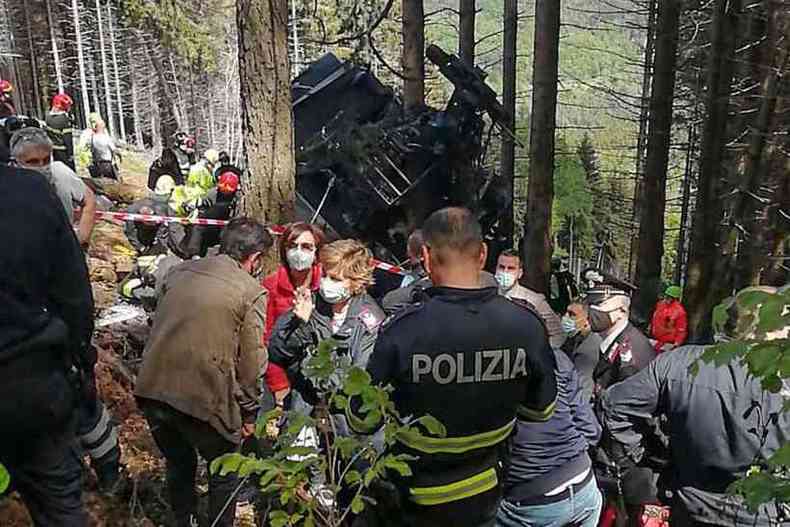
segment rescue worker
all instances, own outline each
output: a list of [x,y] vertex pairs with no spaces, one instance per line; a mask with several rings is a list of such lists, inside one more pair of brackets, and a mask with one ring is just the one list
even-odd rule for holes
[[82,502],[82,465],[73,445],[75,437],[78,400],[95,396],[95,384],[80,381],[92,371],[94,358],[90,346],[93,323],[93,299],[85,260],[73,231],[60,210],[60,203],[43,177],[31,171],[0,165],[0,181],[4,185],[0,197],[0,235],[8,246],[0,254],[0,418],[4,426],[0,440],[0,462],[9,471],[13,488],[18,491],[36,527],[86,527],[87,519]]
[[641,331],[630,323],[629,319],[631,298],[629,293],[634,287],[625,282],[611,277],[602,278],[586,294],[585,302],[588,306],[590,329],[601,336],[600,357],[593,374],[596,395],[610,386],[627,378],[648,365],[656,356],[655,350]]
[[62,162],[67,165],[72,171],[76,170],[74,158],[73,131],[73,122],[70,113],[69,113],[73,105],[73,101],[70,96],[64,93],[58,93],[52,99],[51,108],[46,117],[46,121],[47,131],[53,144],[53,160]]
[[[470,526],[493,525],[501,493],[505,442],[516,426],[516,416],[531,422],[547,421],[552,415],[556,401],[555,361],[541,320],[528,306],[505,300],[494,287],[481,288],[481,269],[486,262],[487,250],[482,238],[481,227],[469,209],[445,208],[433,213],[422,226],[425,242],[422,253],[425,268],[434,285],[423,302],[405,308],[385,322],[367,368],[374,383],[393,386],[392,399],[401,416],[433,416],[446,427],[447,437],[420,436],[417,440],[401,437],[395,451],[419,456],[420,461],[412,465],[413,475],[397,481],[403,504],[398,513],[403,526]],[[347,409],[348,421],[357,432],[371,432],[364,422],[358,398],[352,398]]]
[[[235,211],[236,199],[239,189],[239,177],[235,172],[227,171],[220,176],[217,186],[212,188],[201,198],[197,202],[197,217],[202,219],[219,220],[229,220]],[[218,244],[222,228],[218,226],[202,225],[191,225],[187,230],[187,235],[184,242],[184,252],[191,256],[205,256],[209,248]],[[186,209],[191,209],[192,204],[188,204]]]
[[658,353],[670,350],[683,344],[688,336],[688,324],[687,313],[680,300],[683,290],[678,286],[670,286],[664,291],[663,298],[657,303],[649,329],[650,333],[656,341],[655,348]]
[[121,158],[113,140],[106,131],[106,124],[103,119],[97,118],[93,127],[93,131],[90,137],[90,144],[92,164],[89,168],[90,175],[95,178],[108,178],[117,180],[118,178],[115,162],[116,157]]
[[[760,379],[751,375],[738,356],[719,366],[699,360],[707,348],[703,346],[684,346],[669,353],[662,354],[642,371],[607,390],[602,399],[603,423],[612,440],[621,447],[621,455],[614,460],[622,467],[632,466],[650,454],[639,426],[645,418],[663,416],[668,420],[670,459],[663,480],[672,494],[671,523],[673,527],[703,526],[756,527],[787,525],[790,521],[790,509],[771,499],[753,512],[727,488],[746,473],[756,461],[769,459],[790,438],[790,415],[783,408],[790,391],[786,385],[784,393],[772,393],[762,388]],[[744,323],[751,316],[735,298],[726,303],[728,319],[718,340],[754,340],[756,336],[752,324]],[[788,338],[788,326],[758,339],[765,342]],[[769,299],[778,296],[772,288],[748,288],[738,295],[752,295],[759,290]],[[699,369],[696,374],[689,374],[692,367]]]
[[562,351],[554,349],[558,395],[554,415],[546,422],[519,421],[516,426],[516,432],[510,440],[510,452],[508,473],[504,486],[504,496],[497,515],[497,527],[544,527],[572,525],[582,527],[597,527],[603,500],[596,481],[588,451],[599,442],[601,430],[589,399],[585,396],[578,374],[569,358]]
[[297,393],[292,395],[291,407],[309,414],[312,405],[316,402],[314,389],[301,373],[301,362],[315,344],[331,337],[339,342],[339,353],[350,357],[354,365],[365,368],[373,351],[380,324],[385,316],[376,303],[365,291],[372,282],[371,252],[361,243],[355,240],[341,240],[322,246],[319,257],[323,272],[317,296],[307,286],[296,290],[293,308],[280,317],[274,328],[269,343],[270,361],[288,372],[289,382]]
[[[95,220],[96,203],[94,194],[67,166],[59,162],[51,162],[51,142],[45,131],[39,128],[24,128],[14,134],[11,140],[12,154],[19,166],[34,170],[42,174],[49,183],[61,202],[61,206],[69,222],[73,222],[74,207],[81,207],[81,215],[76,237],[85,250],[89,244]],[[92,397],[86,397],[80,402],[78,432],[82,446],[92,460],[92,467],[96,473],[100,490],[109,493],[116,492],[122,482],[120,461],[121,453],[118,441],[116,426],[100,399],[96,395],[93,367],[97,358],[94,352],[84,380],[86,386],[92,386]]]
[[215,185],[217,181],[214,176],[214,167],[218,160],[218,153],[213,148],[205,151],[200,161],[192,165],[189,169],[187,179],[187,185],[200,188],[207,192],[211,190]]
[[[169,199],[175,185],[173,178],[169,176],[163,176],[158,179],[156,188],[151,197],[147,197],[136,201],[127,208],[127,213],[136,214],[166,216],[172,216],[174,213],[169,205]],[[157,234],[160,228],[168,228],[161,224],[135,220],[130,220],[125,223],[125,233],[129,242],[139,254],[144,254],[153,246],[157,239]]]
[[185,181],[184,175],[181,171],[178,159],[172,148],[164,148],[160,157],[156,159],[149,169],[148,188],[153,191],[156,187],[159,178],[163,176],[168,176],[172,178],[177,186],[183,185]]
[[0,79],[0,118],[4,118],[18,114],[17,113],[12,100],[13,86],[8,80]]
[[89,245],[95,222],[96,199],[94,193],[90,189],[71,169],[61,162],[52,161],[52,144],[46,132],[42,128],[27,127],[15,132],[11,139],[11,154],[19,166],[35,170],[42,174],[50,184],[60,200],[64,211],[69,221],[73,224],[74,218],[74,208],[80,208],[80,216],[77,237],[84,249]]
[[190,168],[194,162],[195,146],[195,140],[185,132],[180,131],[173,135],[173,142],[174,146],[173,151],[177,158],[181,174],[185,177],[189,174]]
[[499,286],[500,294],[509,299],[516,299],[527,302],[538,312],[546,327],[552,347],[557,348],[561,347],[565,340],[560,319],[548,303],[544,295],[528,288],[519,283],[523,275],[523,268],[520,256],[515,250],[505,250],[498,256],[495,277]]
[[[167,463],[167,483],[170,505],[175,515],[177,527],[189,527],[197,523],[198,504],[195,483],[198,454],[209,463],[221,455],[238,451],[242,439],[253,436],[260,402],[259,376],[267,364],[267,353],[262,341],[265,322],[266,291],[261,288],[257,279],[266,253],[273,243],[267,229],[257,221],[246,218],[236,218],[225,228],[219,255],[184,263],[170,270],[162,286],[163,295],[158,304],[134,392],[150,426],[151,432]],[[217,527],[232,527],[236,510],[236,475],[211,473],[209,477],[209,516]]]
[[578,372],[583,394],[586,401],[592,400],[594,390],[593,373],[600,357],[600,346],[603,340],[599,334],[592,331],[590,325],[587,306],[582,302],[573,302],[567,307],[566,314],[561,318],[562,327],[567,339],[562,349],[572,361]]

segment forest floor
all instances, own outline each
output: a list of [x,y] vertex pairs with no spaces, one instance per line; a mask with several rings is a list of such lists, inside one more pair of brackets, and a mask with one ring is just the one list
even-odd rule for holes
[[[94,344],[97,348],[99,357],[96,371],[97,383],[100,396],[119,426],[122,460],[129,483],[118,496],[106,497],[97,492],[96,479],[86,462],[84,470],[84,502],[89,515],[89,526],[94,527],[168,527],[172,525],[172,518],[168,511],[164,479],[164,462],[149,431],[147,423],[136,405],[133,395],[135,376],[140,364],[149,326],[146,320],[139,319],[98,329],[94,335]],[[122,223],[101,220],[97,223],[88,258],[98,318],[116,302],[118,284],[134,263],[133,251],[125,237]],[[143,153],[126,152],[121,167],[121,179],[133,193],[144,193],[150,156]],[[33,525],[25,507],[16,493],[0,498],[0,524],[4,527],[28,527]],[[239,507],[236,524],[240,527],[254,527],[252,507]],[[201,465],[197,491],[205,497],[207,491],[205,466]]]

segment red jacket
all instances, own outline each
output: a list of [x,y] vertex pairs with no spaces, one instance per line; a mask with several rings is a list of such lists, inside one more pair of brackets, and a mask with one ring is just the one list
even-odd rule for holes
[[657,340],[656,349],[660,349],[664,344],[670,344],[678,346],[684,343],[688,335],[688,326],[686,310],[680,302],[676,300],[660,300],[657,305],[651,322],[650,331],[653,337]]
[[[272,331],[277,320],[280,316],[292,309],[295,295],[295,289],[290,279],[287,268],[282,265],[275,272],[265,277],[262,281],[262,285],[268,292],[268,299],[264,342],[268,344]],[[285,370],[279,366],[269,362],[265,376],[265,381],[271,392],[277,392],[286,389],[290,386]],[[319,265],[313,265],[310,288],[314,291],[318,290],[322,273]]]

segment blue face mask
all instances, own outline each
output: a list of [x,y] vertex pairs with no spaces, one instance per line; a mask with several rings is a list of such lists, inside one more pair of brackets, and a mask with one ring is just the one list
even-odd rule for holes
[[516,282],[516,278],[515,274],[503,271],[496,271],[495,278],[501,290],[508,291],[514,286]]
[[564,334],[568,337],[572,337],[579,333],[579,330],[574,319],[570,315],[565,314],[561,320],[562,329]]

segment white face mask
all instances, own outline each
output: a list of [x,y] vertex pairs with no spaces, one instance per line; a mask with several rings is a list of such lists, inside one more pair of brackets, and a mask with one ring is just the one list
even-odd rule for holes
[[516,278],[515,274],[503,271],[496,271],[495,278],[501,289],[507,291],[511,289],[516,283]]
[[315,260],[315,252],[311,251],[307,251],[297,248],[292,248],[287,251],[286,256],[287,261],[290,268],[296,271],[303,271],[309,269],[313,264]]
[[343,281],[338,281],[328,277],[323,277],[320,283],[319,292],[322,298],[329,304],[336,304],[345,301],[351,296],[349,291]]

